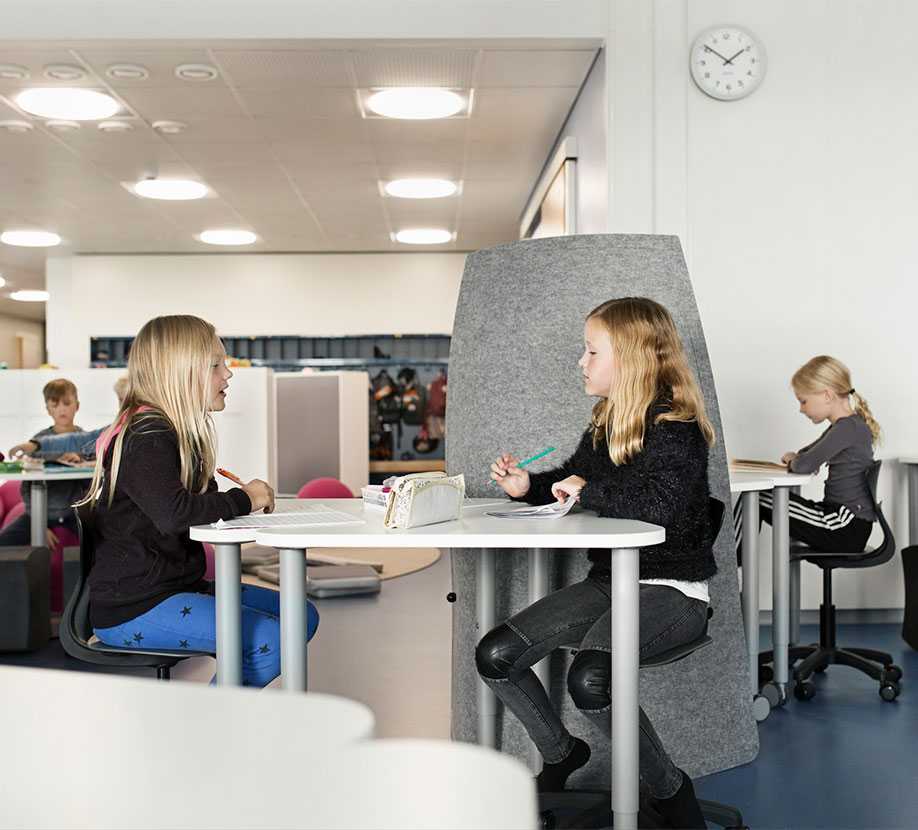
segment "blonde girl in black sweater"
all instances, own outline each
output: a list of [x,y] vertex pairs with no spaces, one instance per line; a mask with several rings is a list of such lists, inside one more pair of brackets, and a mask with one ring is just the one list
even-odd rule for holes
[[[586,394],[598,398],[590,423],[573,455],[557,469],[532,475],[517,465],[517,459],[505,453],[491,465],[491,476],[509,496],[536,504],[572,498],[602,516],[637,519],[665,527],[666,543],[640,552],[640,655],[645,659],[699,637],[707,626],[709,594],[706,581],[716,572],[709,515],[708,448],[714,443],[714,431],[705,413],[703,398],[670,315],[664,307],[647,298],[626,298],[606,302],[589,313],[585,326],[585,349],[579,362]],[[483,680],[524,725],[546,762],[536,782],[542,791],[562,790],[568,776],[587,762],[591,751],[586,743],[568,733],[531,668],[556,647],[573,646],[579,649],[568,674],[568,691],[579,710],[611,736],[610,579],[608,551],[589,551],[592,567],[586,579],[543,598],[488,633],[477,646],[476,663]],[[706,827],[689,778],[673,764],[643,709],[640,713],[640,773],[659,811],[674,828]]]

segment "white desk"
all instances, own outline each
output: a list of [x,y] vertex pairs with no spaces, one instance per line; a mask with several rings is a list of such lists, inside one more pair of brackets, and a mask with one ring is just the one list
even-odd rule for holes
[[46,533],[48,522],[47,491],[46,482],[60,481],[87,480],[91,479],[93,475],[93,470],[89,468],[79,469],[75,468],[69,471],[53,472],[40,471],[19,473],[0,473],[0,481],[17,480],[30,484],[31,500],[31,546],[36,547],[46,547]]
[[[285,696],[238,688],[211,688],[197,683],[158,683],[152,680],[70,671],[1,667],[0,676],[3,704],[0,708],[0,731],[9,750],[0,757],[0,828],[45,827],[121,828],[254,827],[307,827],[310,805],[302,790],[312,767],[321,766],[330,752],[372,739],[375,728],[373,713],[363,704],[331,695]],[[62,775],[48,775],[50,760],[70,758]]]
[[[789,678],[789,665],[788,656],[791,637],[791,608],[793,604],[799,606],[799,571],[792,587],[790,554],[789,519],[789,496],[792,489],[812,481],[814,475],[764,471],[753,474],[750,478],[771,480],[773,492],[772,527],[773,553],[773,626],[774,679],[763,687],[763,693],[773,708],[786,703]],[[749,475],[738,471],[730,470],[731,488],[733,476]],[[745,582],[747,576],[744,559],[744,602],[746,593]],[[758,518],[756,514],[755,531],[757,536]],[[744,540],[747,536],[746,526],[744,522]],[[797,595],[796,603],[792,594]]]
[[910,546],[918,544],[918,456],[913,457],[899,457],[899,463],[905,466],[907,471],[908,493],[908,537]]
[[[255,542],[280,549],[282,667],[285,689],[304,689],[306,684],[305,595],[305,549],[325,547],[426,547],[483,549],[480,559],[477,602],[479,629],[483,635],[494,626],[494,548],[571,549],[604,548],[611,549],[612,628],[612,801],[616,828],[636,828],[638,804],[639,549],[665,541],[665,529],[638,521],[600,518],[591,513],[579,512],[557,520],[506,520],[484,515],[494,499],[474,499],[458,521],[407,530],[386,530],[381,512],[364,510],[361,500],[334,500],[334,508],[366,519],[365,524],[303,528],[264,529],[255,534]],[[479,707],[480,727],[494,729],[487,721],[497,714],[493,701],[490,708]]]

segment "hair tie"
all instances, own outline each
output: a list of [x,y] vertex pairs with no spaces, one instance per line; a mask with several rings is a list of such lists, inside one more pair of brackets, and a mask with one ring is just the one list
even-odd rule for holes
[[856,394],[855,393],[855,389],[853,388],[851,388],[848,393],[850,395]]

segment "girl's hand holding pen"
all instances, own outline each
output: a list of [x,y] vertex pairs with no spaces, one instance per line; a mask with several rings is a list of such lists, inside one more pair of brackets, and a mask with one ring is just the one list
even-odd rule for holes
[[494,481],[511,497],[520,498],[526,495],[530,487],[530,478],[528,472],[518,466],[519,460],[508,453],[504,453],[492,463],[490,478]]
[[255,479],[250,481],[242,486],[243,491],[248,495],[252,504],[252,513],[256,512],[262,508],[266,514],[273,512],[275,505],[275,494],[273,488],[263,480]]

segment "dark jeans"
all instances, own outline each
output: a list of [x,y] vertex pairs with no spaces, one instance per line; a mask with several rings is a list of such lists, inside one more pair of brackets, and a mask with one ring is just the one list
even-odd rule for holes
[[[0,532],[0,547],[7,546],[28,546],[31,542],[31,516],[26,513],[16,519]],[[47,527],[53,530],[60,527],[65,527],[77,533],[76,519],[71,516],[65,519],[49,519]]]
[[[575,744],[531,667],[557,647],[573,646],[579,649],[567,676],[568,691],[579,710],[611,737],[611,602],[609,585],[598,579],[588,578],[539,600],[487,634],[477,646],[476,662],[483,681],[521,722],[547,763],[559,763],[571,752]],[[707,624],[707,604],[668,586],[640,585],[640,658],[647,659],[701,636]],[[670,798],[679,788],[683,779],[667,754],[646,713],[640,709],[640,775],[654,797]]]

